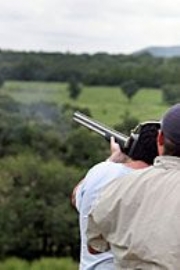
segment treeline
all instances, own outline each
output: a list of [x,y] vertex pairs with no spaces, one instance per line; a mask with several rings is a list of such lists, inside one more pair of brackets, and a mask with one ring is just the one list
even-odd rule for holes
[[22,80],[45,81],[55,81],[66,82],[73,78],[82,83],[88,85],[120,85],[127,81],[132,80],[136,81],[139,87],[161,87],[167,84],[180,84],[180,58],[156,58],[148,54],[136,55],[112,55],[104,53],[99,53],[91,55],[89,54],[80,54],[64,53],[24,52],[0,51],[0,68],[1,80]]

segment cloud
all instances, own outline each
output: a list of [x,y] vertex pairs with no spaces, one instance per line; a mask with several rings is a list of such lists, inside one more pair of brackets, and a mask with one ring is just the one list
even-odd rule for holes
[[148,46],[155,45],[180,45],[180,36],[178,27],[180,24],[180,12],[177,7],[179,6],[180,0],[174,0],[173,2],[169,0],[160,1],[150,0],[104,0],[102,1],[94,0],[14,0],[13,3],[9,0],[0,0],[0,36],[1,34],[0,48],[8,49],[29,50],[57,51],[88,52],[92,52],[103,51],[112,53],[129,52]]

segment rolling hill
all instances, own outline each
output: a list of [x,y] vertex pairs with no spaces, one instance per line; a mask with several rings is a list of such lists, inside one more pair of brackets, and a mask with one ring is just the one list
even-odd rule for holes
[[180,46],[151,46],[135,52],[132,54],[137,55],[142,55],[140,54],[148,53],[155,57],[168,57],[166,58],[175,57],[180,57]]

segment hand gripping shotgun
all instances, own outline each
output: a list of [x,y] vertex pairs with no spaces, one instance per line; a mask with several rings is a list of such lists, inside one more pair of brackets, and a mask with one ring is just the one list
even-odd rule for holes
[[108,141],[110,142],[110,138],[113,136],[114,137],[116,142],[120,145],[121,149],[123,150],[126,143],[128,139],[128,136],[125,135],[113,129],[112,129],[105,125],[97,121],[96,121],[89,117],[84,114],[77,111],[78,112],[74,112],[73,116],[73,120],[78,123],[97,133],[102,136]]

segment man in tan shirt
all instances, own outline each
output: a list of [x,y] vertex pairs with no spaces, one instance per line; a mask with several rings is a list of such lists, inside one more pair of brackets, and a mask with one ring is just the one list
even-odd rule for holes
[[89,250],[94,253],[104,252],[110,248],[113,252],[116,269],[137,270],[180,270],[180,104],[176,104],[166,112],[162,120],[162,126],[157,139],[157,143],[160,156],[156,158],[153,166],[143,169],[135,171],[128,175],[118,179],[115,179],[104,188],[89,215],[87,231]]

